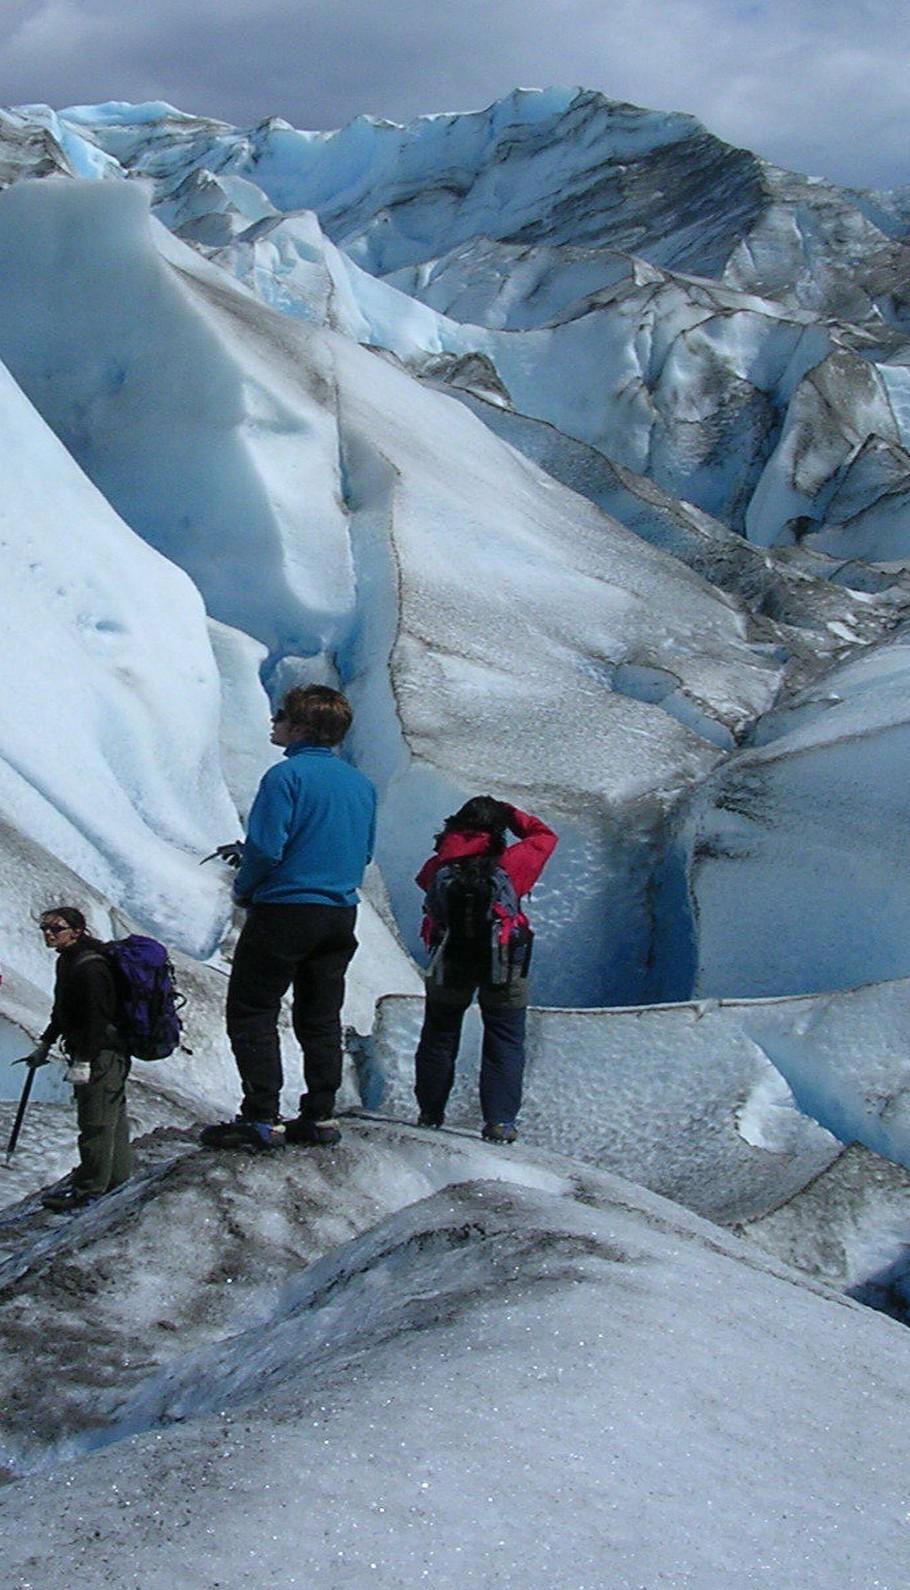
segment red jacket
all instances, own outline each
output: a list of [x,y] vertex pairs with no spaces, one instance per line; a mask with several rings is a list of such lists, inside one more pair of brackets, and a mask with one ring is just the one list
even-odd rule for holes
[[[513,807],[508,807],[510,828],[519,836],[516,842],[509,846],[496,859],[513,884],[519,899],[531,889],[558,842],[556,833],[538,818]],[[444,834],[434,854],[425,862],[416,876],[417,885],[426,892],[437,870],[449,862],[469,856],[486,854],[489,844],[489,834],[453,831]],[[432,925],[425,922],[423,935],[426,943]]]

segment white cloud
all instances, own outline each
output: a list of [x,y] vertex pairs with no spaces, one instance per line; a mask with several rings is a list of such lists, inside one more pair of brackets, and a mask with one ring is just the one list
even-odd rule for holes
[[0,46],[0,99],[7,103],[41,99],[59,105],[105,99],[161,99],[245,125],[275,113],[303,126],[334,126],[365,110],[403,120],[431,110],[479,108],[518,85],[578,84],[658,109],[692,111],[713,132],[786,165],[843,181],[872,185],[910,182],[905,126],[910,95],[906,63],[910,39],[910,14],[887,0],[628,0],[463,0],[261,0],[156,0],[144,14],[109,0],[11,0]]

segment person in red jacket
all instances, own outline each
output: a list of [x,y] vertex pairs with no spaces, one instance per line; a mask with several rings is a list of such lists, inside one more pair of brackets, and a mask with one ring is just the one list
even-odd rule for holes
[[[421,1126],[441,1127],[453,1082],[463,1017],[476,991],[482,1016],[483,1038],[479,1086],[484,1138],[495,1143],[514,1142],[522,1094],[531,931],[519,902],[535,883],[557,843],[557,834],[538,818],[486,795],[468,800],[436,836],[435,853],[424,863],[415,880],[425,892],[422,937],[432,956],[426,975],[426,998],[423,1025],[415,1057],[415,1089]],[[509,831],[517,837],[514,843],[505,842]]]

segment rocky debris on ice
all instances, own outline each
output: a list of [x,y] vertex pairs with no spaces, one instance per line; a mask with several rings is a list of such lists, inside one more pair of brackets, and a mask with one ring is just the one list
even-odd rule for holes
[[634,533],[683,562],[702,578],[739,598],[751,615],[753,639],[786,655],[787,689],[796,689],[828,669],[846,645],[871,643],[900,621],[907,602],[907,575],[897,570],[889,572],[838,557],[806,551],[805,546],[760,548],[692,504],[672,496],[653,481],[621,465],[597,449],[565,435],[554,426],[531,419],[497,403],[495,395],[476,384],[468,391],[452,382],[452,371],[447,369],[443,386],[481,417],[493,431],[571,489],[584,495]]
[[0,189],[24,177],[37,178],[53,175],[75,176],[74,172],[61,146],[39,119],[25,111],[0,109]]
[[776,1258],[803,1271],[844,1287],[876,1307],[888,1307],[883,1279],[899,1269],[902,1279],[904,1322],[908,1322],[907,1303],[910,1298],[907,1285],[908,1246],[907,1235],[910,1228],[910,1171],[854,1143],[785,1204],[765,1215],[734,1225],[734,1230]]

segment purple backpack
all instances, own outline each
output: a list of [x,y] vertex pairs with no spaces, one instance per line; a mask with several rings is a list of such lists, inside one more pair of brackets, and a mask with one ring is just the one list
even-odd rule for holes
[[182,1027],[178,1009],[185,1002],[177,989],[172,966],[165,946],[150,937],[132,934],[122,940],[109,942],[105,947],[105,957],[113,970],[118,1000],[118,1028],[131,1055],[140,1059],[150,1061],[167,1057],[179,1046]]

